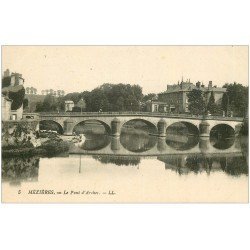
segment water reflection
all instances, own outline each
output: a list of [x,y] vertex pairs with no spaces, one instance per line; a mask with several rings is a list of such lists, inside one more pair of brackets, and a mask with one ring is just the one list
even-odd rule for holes
[[165,169],[169,169],[181,175],[188,174],[192,172],[196,174],[204,172],[208,174],[215,171],[222,171],[228,174],[233,176],[248,175],[248,170],[247,159],[242,154],[238,154],[223,156],[204,155],[200,154],[201,155],[189,155],[191,156],[181,155],[159,156],[157,159],[165,163]]
[[118,166],[138,166],[140,164],[141,158],[139,156],[133,157],[135,156],[121,156],[103,155],[104,156],[98,155],[100,156],[93,156],[94,159],[104,164],[112,163]]
[[199,132],[198,128],[190,123],[184,122],[178,122],[171,125],[167,128],[166,135],[166,141],[167,145],[177,150],[181,151],[190,149],[194,147],[198,144],[199,140]]
[[[248,175],[248,168],[247,137],[245,141],[235,137],[233,146],[230,139],[223,141],[223,148],[233,147],[233,150],[222,151],[210,146],[210,142],[209,138],[197,142],[196,138],[190,136],[187,140],[183,139],[180,142],[180,136],[178,136],[178,149],[189,149],[184,152],[182,150],[172,152],[165,138],[159,138],[148,135],[130,134],[122,133],[121,137],[110,137],[106,135],[90,135],[86,134],[86,139],[82,147],[82,151],[76,152],[79,157],[79,161],[72,163],[69,158],[60,158],[55,164],[63,165],[68,164],[73,167],[77,164],[82,164],[80,168],[85,166],[87,157],[91,156],[93,160],[97,161],[103,165],[113,164],[117,166],[128,166],[143,167],[142,160],[148,161],[148,156],[153,163],[153,166],[159,166],[162,161],[165,165],[165,170],[170,170],[175,172],[179,175],[193,173],[197,174],[206,172],[209,175],[215,171],[224,173],[231,176],[235,176]],[[32,181],[37,181],[38,177],[40,158],[36,157],[17,157],[13,158],[2,158],[2,181],[8,182],[12,185],[19,185],[23,182]],[[90,167],[95,168],[95,164],[93,161]],[[50,171],[49,167],[46,171]],[[148,151],[153,148],[153,151]],[[200,145],[197,147],[197,143]],[[195,151],[193,150],[195,145]]]
[[102,134],[96,135],[98,134],[85,134],[85,138],[86,138],[84,142],[81,146],[82,149],[87,150],[93,151],[102,149],[108,146],[110,142],[110,137],[108,135]]
[[166,140],[167,145],[177,150],[179,150],[181,151],[190,149],[194,147],[198,144],[199,140],[199,137],[194,135],[174,135],[168,134]]
[[129,151],[138,153],[145,152],[152,148],[156,145],[157,141],[157,137],[149,135],[149,134],[128,133],[122,133],[120,139],[120,141],[123,147]]
[[234,143],[235,141],[235,137],[227,138],[222,138],[220,139],[212,137],[210,138],[211,144],[212,144],[214,148],[218,149],[222,149],[222,150],[230,148]]
[[234,129],[228,125],[224,124],[220,124],[213,127],[210,133],[210,141],[214,148],[218,149],[222,149],[222,150],[230,148],[234,143],[235,139],[235,136]]
[[25,157],[27,158],[21,157],[16,157],[14,158],[3,158],[2,161],[2,179],[3,181],[7,181],[12,185],[20,185],[22,181],[37,181],[38,177],[39,164],[40,158],[36,157]]

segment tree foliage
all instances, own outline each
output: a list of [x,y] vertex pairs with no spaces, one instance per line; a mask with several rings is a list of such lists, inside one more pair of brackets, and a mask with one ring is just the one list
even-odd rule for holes
[[226,115],[227,114],[229,105],[229,98],[227,93],[224,93],[222,97],[222,101],[221,106],[222,106],[222,110],[225,111]]
[[210,96],[209,99],[207,106],[207,111],[208,111],[212,114],[216,114],[218,111],[218,105],[216,105],[214,96],[214,92],[212,91]]
[[[140,111],[140,104],[143,98],[142,89],[139,85],[121,84],[111,84],[107,83],[96,88],[91,91],[85,91],[81,93],[76,92],[68,94],[62,97],[55,97],[51,95],[47,95],[42,103],[37,103],[36,108],[36,112],[47,111],[54,111],[58,110],[63,111],[65,106],[65,101],[69,100],[73,101],[75,105],[82,99],[86,102],[86,106],[85,110],[89,112],[97,112],[101,111],[105,112],[114,111]],[[79,110],[78,108],[73,110]]]
[[197,89],[194,89],[187,94],[188,100],[188,107],[191,113],[196,115],[200,115],[205,113],[206,109],[205,99],[202,91]]
[[2,88],[7,87],[9,87],[11,82],[11,77],[9,76],[7,77],[3,77],[2,80]]
[[87,111],[101,111],[99,110],[106,111],[136,111],[140,110],[140,102],[143,98],[142,89],[139,85],[121,84],[112,84],[106,83],[95,89],[90,92],[85,98],[87,107]]
[[58,101],[55,97],[51,95],[47,95],[44,100],[43,102],[38,102],[36,105],[36,112],[43,112],[58,111]]
[[[226,87],[227,89],[228,101],[230,110],[234,112],[234,116],[245,116],[248,110],[248,87],[244,86],[241,84],[235,82],[232,84],[226,84],[222,87]],[[225,107],[223,107],[224,109],[225,111]]]

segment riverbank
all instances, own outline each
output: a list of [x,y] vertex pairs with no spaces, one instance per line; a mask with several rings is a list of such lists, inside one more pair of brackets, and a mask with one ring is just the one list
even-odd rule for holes
[[64,140],[57,135],[51,135],[48,137],[44,138],[40,138],[41,144],[40,146],[36,147],[35,148],[32,144],[23,146],[14,146],[2,147],[2,156],[3,158],[7,158],[19,156],[25,157],[30,156],[51,157],[59,155],[63,153],[68,153],[70,147],[73,143],[73,142],[66,140]]

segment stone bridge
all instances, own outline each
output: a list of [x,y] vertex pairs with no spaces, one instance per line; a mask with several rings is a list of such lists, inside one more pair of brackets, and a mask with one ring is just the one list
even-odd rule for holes
[[234,130],[236,135],[239,133],[243,120],[243,118],[231,117],[223,117],[201,116],[196,116],[180,114],[172,114],[140,112],[87,112],[81,113],[77,112],[53,113],[47,113],[23,113],[23,119],[37,119],[40,121],[52,121],[56,123],[60,126],[61,130],[64,135],[72,135],[75,127],[77,124],[88,121],[97,121],[101,123],[105,128],[108,133],[112,136],[119,137],[121,132],[122,127],[128,122],[134,120],[139,120],[144,121],[147,125],[152,126],[155,128],[159,137],[165,137],[167,128],[172,125],[176,123],[182,123],[193,129],[197,131],[201,137],[209,137],[211,129],[217,125],[221,125],[221,124],[230,126]]

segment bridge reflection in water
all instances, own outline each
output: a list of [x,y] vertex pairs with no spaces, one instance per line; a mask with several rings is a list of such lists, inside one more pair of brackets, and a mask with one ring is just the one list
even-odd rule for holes
[[[149,158],[153,160],[156,168],[155,171],[159,170],[157,166],[160,162],[164,163],[165,171],[173,171],[180,175],[192,173],[198,174],[203,172],[208,174],[219,171],[233,176],[248,175],[247,148],[243,148],[238,137],[223,140],[219,142],[213,139],[200,139],[193,136],[189,136],[185,138],[179,137],[163,138],[158,138],[154,136],[123,133],[120,138],[103,135],[86,135],[86,139],[82,147],[72,146],[69,153],[68,159],[64,158],[60,159],[60,164],[56,168],[64,166],[65,169],[59,171],[72,171],[76,166],[79,170],[78,173],[83,173],[86,166],[87,157],[97,161],[102,165],[111,164],[118,166],[126,166],[143,170],[144,166],[141,162]],[[49,168],[43,168],[43,170],[39,170],[40,164],[44,160],[38,157],[17,157],[9,159],[2,159],[2,178],[3,182],[7,182],[11,185],[21,185],[22,182],[38,182],[40,173],[41,175],[45,169],[50,172]],[[50,158],[48,163],[51,164],[52,158]],[[71,160],[73,160],[74,167],[70,165],[72,164]],[[79,158],[76,162],[73,158]],[[94,162],[91,167],[95,167]],[[58,158],[54,157],[55,161]]]
[[[101,149],[97,148],[93,150],[88,150],[84,144],[82,147],[72,147],[70,151],[70,157],[77,157],[80,155],[82,160],[85,157],[91,157],[97,160],[103,164],[111,163],[120,166],[135,166],[139,168],[141,160],[149,158],[164,162],[166,170],[171,169],[179,174],[198,173],[205,172],[209,174],[214,171],[222,171],[228,174],[237,176],[243,174],[248,176],[247,152],[242,151],[240,140],[238,137],[228,138],[223,140],[219,143],[214,138],[210,139],[200,139],[194,136],[187,136],[183,138],[179,137],[172,137],[172,141],[168,139],[158,138],[154,136],[144,135],[129,134],[123,133],[120,138],[107,136],[101,138],[107,142],[102,144],[108,145]],[[86,145],[92,143],[90,138],[85,141]],[[93,146],[96,142],[95,139],[92,140]]]

